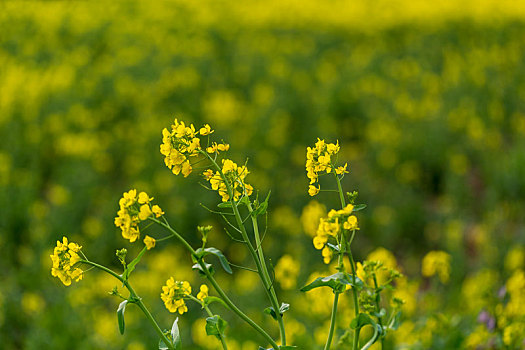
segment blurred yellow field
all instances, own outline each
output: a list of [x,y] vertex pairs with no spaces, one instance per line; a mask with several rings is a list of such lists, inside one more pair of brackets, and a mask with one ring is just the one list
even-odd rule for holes
[[[75,272],[84,256],[116,271],[123,271],[115,251],[126,248],[128,263],[146,244],[148,248],[129,280],[163,329],[170,330],[177,313],[183,349],[221,349],[220,337],[206,336],[206,314],[197,302],[184,304],[168,296],[190,285],[195,299],[206,283],[211,297],[219,294],[191,266],[196,264],[180,242],[158,240],[170,231],[154,225],[141,235],[126,226],[126,220],[144,221],[163,217],[196,249],[202,245],[199,227],[213,226],[207,245],[219,249],[231,264],[233,275],[226,273],[217,257],[206,257],[216,270],[215,279],[242,310],[278,342],[282,331],[266,309],[271,304],[257,274],[235,266],[256,267],[250,252],[224,232],[224,219],[205,210],[225,201],[249,196],[255,208],[270,192],[267,221],[260,215],[259,226],[269,228],[263,242],[269,282],[281,301],[291,305],[284,315],[288,344],[301,349],[323,349],[329,336],[334,294],[327,286],[302,293],[299,289],[320,277],[336,274],[338,265],[354,266],[348,256],[339,260],[336,246],[343,250],[338,234],[359,229],[351,245],[357,276],[371,284],[371,271],[388,286],[381,302],[386,310],[401,310],[400,325],[370,349],[520,349],[524,348],[525,311],[525,92],[525,3],[514,1],[316,1],[271,1],[55,2],[3,2],[0,6],[0,290],[0,337],[3,349],[156,349],[160,337],[136,305],[127,305],[124,336],[120,334],[116,311],[122,301],[107,294],[123,283],[94,269]],[[228,195],[224,180],[201,164],[175,158],[163,137],[175,118],[194,124],[203,152],[234,160],[225,167],[241,178]],[[271,341],[225,307],[213,303],[211,308],[229,323],[224,337],[229,349],[269,348]],[[341,293],[331,349],[351,349],[353,333],[349,326],[355,317],[352,289]],[[364,210],[337,213],[342,232],[335,229],[330,209],[343,210],[332,176],[337,169],[344,192],[360,192],[356,204],[367,203]],[[307,149],[319,140],[327,141],[320,146],[339,167],[317,180],[331,163],[315,154],[316,168],[307,165]],[[137,189],[137,200],[119,212],[119,200],[132,189]],[[361,332],[361,347],[373,334],[369,324]],[[141,190],[155,199],[138,203]],[[199,129],[208,123],[214,131],[211,135]],[[403,274],[389,282],[393,270]],[[81,246],[63,244],[63,237]]]

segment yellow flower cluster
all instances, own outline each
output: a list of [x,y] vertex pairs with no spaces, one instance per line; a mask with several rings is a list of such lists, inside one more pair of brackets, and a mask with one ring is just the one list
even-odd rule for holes
[[442,283],[447,283],[449,279],[450,275],[451,267],[450,265],[451,261],[451,255],[443,251],[431,251],[424,256],[422,263],[422,275],[425,277],[430,277],[437,274]]
[[193,124],[186,125],[183,121],[179,122],[176,118],[171,126],[171,131],[166,128],[162,129],[163,142],[160,146],[160,151],[165,157],[165,163],[168,168],[172,170],[173,174],[177,175],[181,173],[186,177],[192,172],[192,167],[190,163],[189,157],[196,156],[198,155],[201,149],[200,140],[197,136],[199,134],[203,136],[208,135],[214,132],[208,124],[203,127],[197,132]]
[[[144,192],[140,192],[137,197],[137,190],[133,189],[128,192],[125,192],[119,202],[119,206],[120,208],[114,221],[115,225],[122,230],[122,236],[132,242],[136,241],[140,236],[140,232],[138,224],[146,219],[154,214],[157,218],[165,214],[158,205],[151,205],[151,201],[154,199]],[[152,241],[144,244],[151,246]]]
[[200,286],[200,290],[198,294],[197,293],[197,298],[203,302],[206,297],[208,297],[208,294],[209,290],[207,286],[208,285],[203,284]]
[[318,182],[319,173],[325,172],[330,173],[334,170],[337,174],[341,175],[345,173],[348,173],[346,164],[333,169],[333,157],[339,152],[340,148],[338,141],[336,144],[330,143],[325,143],[325,141],[318,138],[318,140],[315,144],[315,147],[307,147],[307,155],[306,166],[307,176],[310,180],[310,183],[308,192],[310,196],[314,196],[320,192],[320,186],[315,186]]
[[327,265],[331,260],[333,252],[326,244],[331,236],[338,242],[340,241],[339,234],[344,230],[350,231],[355,230],[359,230],[357,217],[352,214],[354,207],[352,204],[348,204],[344,209],[338,210],[332,209],[328,214],[327,218],[321,218],[319,224],[316,235],[313,239],[313,243],[315,248],[322,251],[323,260]]
[[51,271],[52,276],[59,278],[64,285],[69,286],[73,280],[78,281],[82,279],[83,275],[83,271],[79,268],[73,266],[81,260],[78,254],[82,247],[75,243],[68,243],[67,237],[63,237],[63,242],[57,241],[57,245],[54,249],[53,255],[50,255],[53,265]]
[[175,281],[173,277],[171,277],[166,281],[166,285],[162,287],[161,299],[162,299],[166,307],[171,313],[178,312],[182,314],[188,310],[184,300],[186,296],[191,294],[191,287],[188,281]]
[[[249,184],[245,183],[244,179],[249,173],[246,166],[239,166],[231,160],[227,159],[222,159],[222,173],[233,191],[233,200],[236,201],[243,195],[250,196],[253,192],[253,187]],[[222,198],[223,203],[231,199],[229,195],[227,185],[219,171],[213,172],[210,168],[203,173],[206,180],[210,182],[212,189],[217,191]]]

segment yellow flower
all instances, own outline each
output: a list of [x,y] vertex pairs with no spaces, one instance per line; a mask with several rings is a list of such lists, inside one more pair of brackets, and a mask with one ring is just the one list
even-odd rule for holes
[[332,258],[333,253],[331,249],[327,246],[325,246],[322,251],[323,260],[325,264],[329,264]]
[[291,256],[287,254],[282,256],[275,267],[275,278],[280,284],[283,289],[288,290],[293,288],[296,286],[296,282],[300,269],[300,263]]
[[198,294],[197,293],[197,298],[203,302],[206,297],[208,297],[208,294],[209,290],[207,286],[208,285],[203,284],[200,286],[200,290]]
[[213,130],[212,130],[209,124],[205,124],[199,131],[200,135],[204,135],[203,136],[212,134],[215,131]]
[[349,216],[346,222],[345,221],[343,226],[345,230],[354,230],[358,229],[358,224],[356,216],[352,215],[350,216]]
[[[251,185],[244,182],[245,177],[250,173],[245,166],[239,166],[231,160],[227,159],[223,159],[222,174],[217,171],[215,174],[209,169],[204,172],[204,176],[210,183],[212,190],[218,191],[218,192],[221,197],[223,202],[230,200],[230,196],[228,192],[228,183],[233,193],[233,200],[237,201],[243,195],[250,196],[253,192],[253,188]],[[224,182],[223,175],[227,182]]]
[[317,250],[322,250],[325,245],[328,239],[329,238],[325,235],[318,235],[313,238],[313,242],[314,246]]
[[143,241],[147,248],[147,250],[149,250],[155,247],[156,241],[154,238],[147,235],[146,235]]
[[442,283],[447,283],[449,279],[451,267],[450,268],[451,259],[451,255],[443,251],[431,251],[424,256],[422,263],[422,275],[425,277],[430,277],[437,274]]
[[63,236],[63,242],[57,241],[57,245],[54,249],[53,255],[49,255],[53,263],[51,271],[52,276],[59,278],[64,285],[68,286],[71,284],[72,280],[79,281],[83,278],[83,272],[80,268],[76,268],[73,266],[81,260],[78,254],[82,247],[73,242],[69,243],[67,237]]
[[138,215],[139,219],[143,221],[147,219],[148,217],[152,215],[152,212],[148,204],[145,204],[140,207],[139,215],[138,213]]
[[347,173],[348,173],[347,168],[347,164],[346,162],[344,166],[340,166],[335,169],[336,174],[341,175]]
[[191,294],[191,287],[188,281],[175,281],[173,277],[170,277],[167,281],[165,286],[162,287],[161,299],[162,299],[166,307],[171,313],[178,312],[182,314],[188,310],[186,305],[184,299],[187,295]]
[[138,203],[141,204],[147,204],[151,202],[154,198],[153,197],[149,197],[147,193],[143,192],[140,192],[138,198]]
[[156,218],[158,218],[165,214],[162,210],[158,205],[153,205],[151,209],[153,213],[154,215],[155,213]]
[[310,196],[314,196],[318,194],[320,190],[320,187],[316,187],[312,185],[309,185],[309,188],[308,193]]
[[229,144],[221,143],[223,144],[218,144],[217,147],[218,151],[228,151],[230,147]]

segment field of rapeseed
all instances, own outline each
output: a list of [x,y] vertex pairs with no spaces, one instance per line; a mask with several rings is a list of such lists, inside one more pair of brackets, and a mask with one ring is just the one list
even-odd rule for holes
[[[118,272],[139,254],[142,258],[129,280],[162,328],[170,330],[177,313],[182,349],[219,349],[224,339],[230,350],[267,348],[282,335],[280,319],[285,321],[287,343],[301,349],[321,349],[332,336],[331,349],[351,349],[356,332],[354,299],[357,279],[348,278],[349,291],[321,287],[305,292],[299,290],[319,277],[337,274],[345,264],[349,274],[368,285],[358,297],[363,312],[380,321],[392,313],[395,326],[371,349],[525,349],[525,9],[521,2],[488,0],[438,4],[420,1],[270,1],[262,2],[207,1],[197,2],[2,2],[0,6],[0,339],[2,349],[153,349],[159,344],[159,335],[149,323],[136,296],[125,310],[125,335],[120,335],[116,312],[125,283],[80,261],[95,261]],[[207,335],[206,310],[199,304],[218,293],[192,266],[196,263],[179,242],[159,240],[171,231],[157,225],[164,217],[193,248],[214,246],[230,263],[231,277],[212,253],[207,261],[215,266],[215,280],[253,322],[263,327],[269,339],[219,301],[208,306],[229,323],[224,333],[218,325],[216,337]],[[229,210],[216,204],[251,196],[260,211],[254,215],[261,229],[265,258],[260,259],[228,236],[224,219],[209,211]],[[207,154],[231,160],[210,171],[192,161]],[[384,316],[375,304],[374,281],[384,287]],[[360,347],[373,337],[375,324],[362,327]],[[175,119],[196,125],[193,131],[169,129]],[[263,311],[280,301],[291,306],[280,314]],[[256,268],[254,261],[265,261],[261,276],[238,266]],[[337,319],[331,320],[334,296],[340,293]],[[230,191],[220,172],[235,174]],[[351,254],[340,254],[351,231]],[[139,235],[138,231],[148,220],[155,224]],[[333,174],[344,190],[339,197]],[[349,210],[344,201],[357,202]]]

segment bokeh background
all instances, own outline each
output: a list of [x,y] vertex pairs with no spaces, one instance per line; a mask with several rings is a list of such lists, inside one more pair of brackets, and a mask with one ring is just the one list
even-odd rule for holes
[[[165,167],[159,150],[161,131],[176,117],[199,125],[211,123],[217,138],[231,143],[230,157],[240,163],[249,158],[249,182],[263,195],[272,190],[265,250],[275,266],[288,253],[301,269],[278,287],[282,300],[293,305],[287,315],[291,338],[304,350],[324,342],[330,310],[329,293],[302,294],[296,290],[315,274],[328,271],[308,234],[309,220],[323,207],[310,202],[304,167],[306,148],[320,137],[341,144],[341,159],[348,161],[350,173],[344,180],[345,190],[358,190],[367,208],[359,214],[361,230],[354,244],[355,257],[362,261],[370,252],[391,258],[408,279],[399,288],[407,301],[403,328],[389,338],[388,347],[417,349],[502,348],[506,327],[525,327],[524,314],[505,315],[505,288],[511,280],[524,285],[525,197],[525,6],[517,1],[470,1],[438,3],[422,1],[355,1],[272,0],[268,1],[62,2],[0,2],[0,347],[4,349],[153,349],[158,340],[136,307],[126,311],[126,336],[118,334],[115,310],[120,301],[107,294],[117,283],[91,270],[81,282],[67,288],[50,275],[52,247],[64,235],[81,244],[90,259],[118,269],[115,250],[125,246],[134,255],[140,248],[124,240],[112,223],[122,193],[132,188],[148,191],[166,212],[170,222],[194,244],[199,244],[196,225],[214,224],[211,243],[222,249],[233,263],[250,264],[243,247],[230,243],[221,228],[222,222],[198,205],[215,206],[220,197],[200,187],[201,177],[177,178]],[[131,280],[166,329],[174,320],[159,299],[161,285],[171,276],[191,281],[195,291],[203,281],[188,268],[192,261],[174,241],[148,253]],[[219,271],[217,277],[253,317],[277,335],[274,322],[262,314],[264,295],[253,274],[237,269],[232,279]],[[202,310],[190,305],[190,312],[179,319],[183,341],[187,349],[217,349],[219,343],[205,336]],[[421,258],[430,250],[445,250],[453,257],[449,283],[421,276]],[[232,349],[256,349],[257,335],[226,311],[215,307],[230,323],[228,334]],[[339,204],[334,193],[322,193],[315,198],[329,209]],[[343,310],[338,336],[352,317]],[[499,317],[497,330],[480,316]],[[521,348],[519,336],[511,339],[510,348]]]

